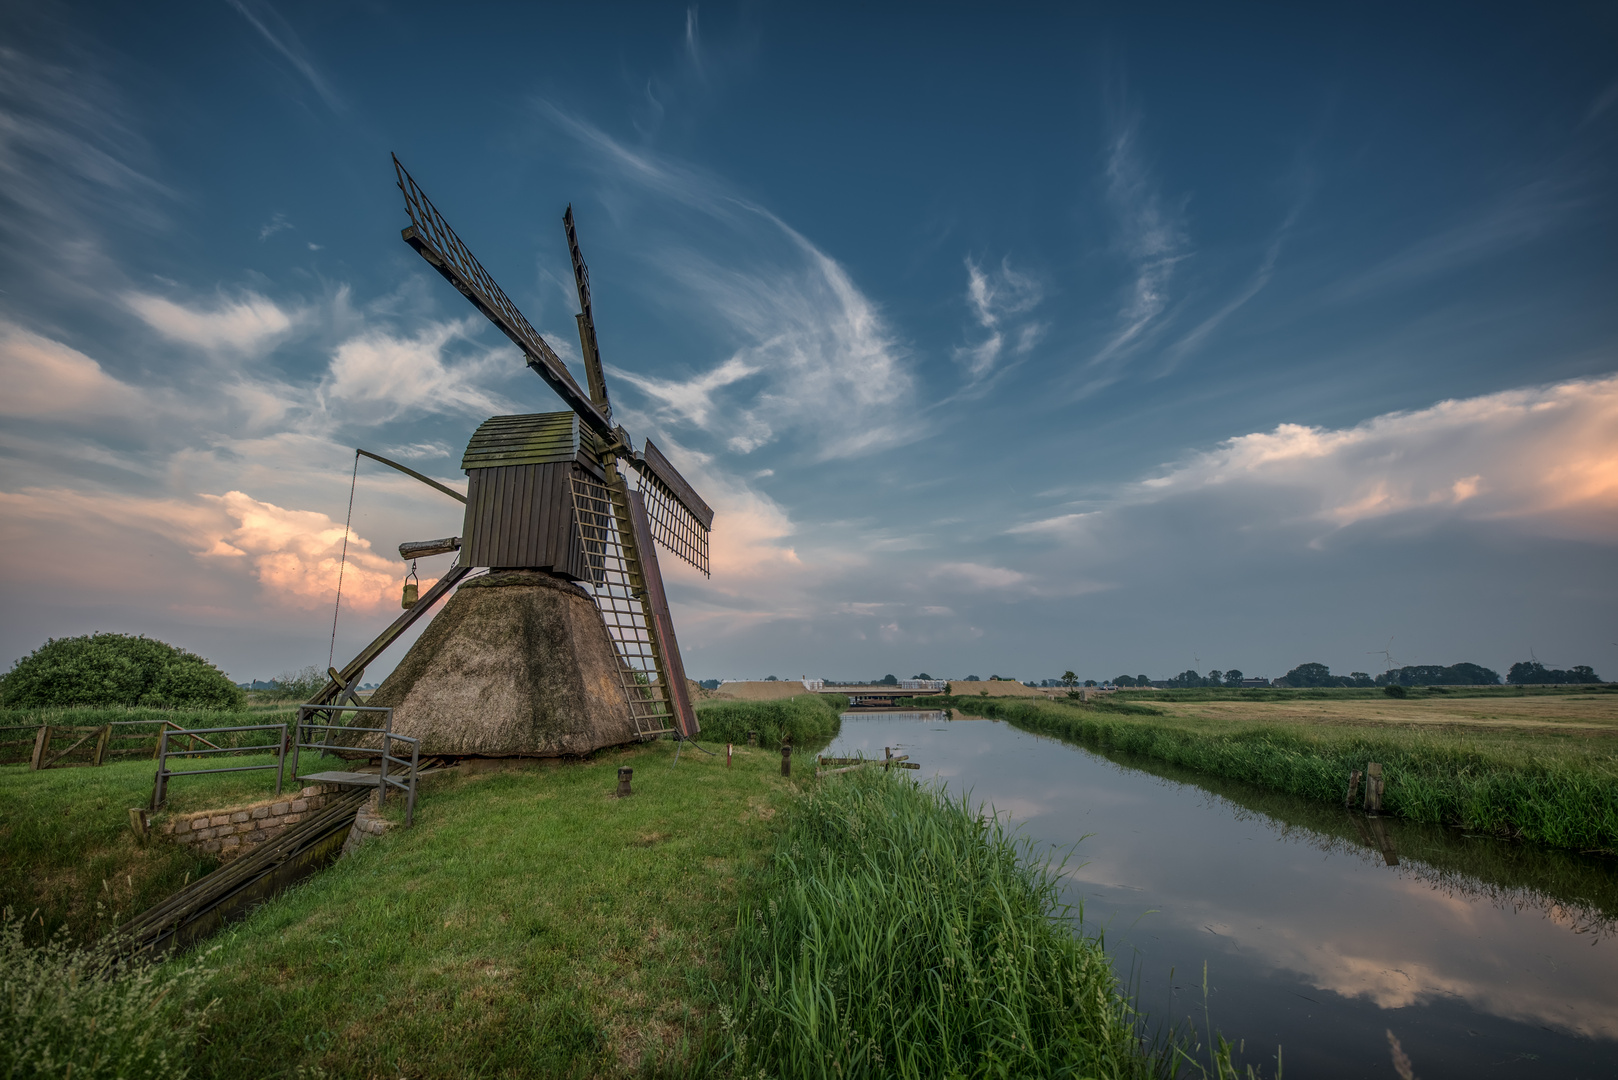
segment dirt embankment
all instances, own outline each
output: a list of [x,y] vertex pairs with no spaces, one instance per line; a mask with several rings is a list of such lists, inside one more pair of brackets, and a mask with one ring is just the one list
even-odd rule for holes
[[949,691],[952,695],[959,696],[1021,697],[1051,697],[1066,694],[1063,688],[1040,688],[1028,687],[1018,681],[953,681],[949,683]]

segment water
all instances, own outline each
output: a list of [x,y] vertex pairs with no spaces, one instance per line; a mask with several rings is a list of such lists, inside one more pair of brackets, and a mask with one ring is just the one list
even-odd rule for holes
[[828,756],[881,756],[888,745],[923,766],[910,777],[936,778],[1017,823],[1043,854],[1072,849],[1061,883],[1065,902],[1081,908],[1086,931],[1099,932],[1152,1022],[1202,1023],[1205,1002],[1214,1028],[1246,1048],[1240,1059],[1272,1074],[1279,1044],[1287,1074],[1296,1077],[1392,1077],[1386,1030],[1396,1033],[1420,1077],[1618,1077],[1618,864],[1362,815],[1139,761],[1116,760],[999,722],[939,713],[849,713]]

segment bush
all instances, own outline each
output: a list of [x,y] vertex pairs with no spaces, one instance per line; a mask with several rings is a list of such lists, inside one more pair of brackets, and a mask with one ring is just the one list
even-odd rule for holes
[[758,732],[762,746],[776,746],[785,741],[799,747],[829,741],[839,731],[841,710],[846,706],[846,698],[804,694],[792,698],[758,702],[708,702],[698,707],[698,718],[701,729],[699,741],[745,743],[749,730]]
[[188,1072],[183,1062],[213,1003],[195,1005],[195,990],[205,974],[198,964],[177,961],[158,967],[146,961],[121,958],[108,946],[72,947],[61,934],[36,947],[24,940],[24,923],[8,907],[0,917],[0,1069],[8,1077],[53,1077],[176,1080]]
[[282,672],[272,680],[273,689],[261,692],[261,697],[273,700],[293,700],[301,702],[306,701],[325,686],[329,679],[328,674],[312,664],[299,670]]
[[1404,685],[1398,684],[1391,684],[1384,687],[1384,694],[1389,697],[1398,698],[1403,698],[1407,697],[1407,691]]
[[0,703],[14,707],[133,706],[239,710],[245,706],[246,694],[204,658],[153,639],[122,634],[102,633],[52,640],[18,661],[0,683]]

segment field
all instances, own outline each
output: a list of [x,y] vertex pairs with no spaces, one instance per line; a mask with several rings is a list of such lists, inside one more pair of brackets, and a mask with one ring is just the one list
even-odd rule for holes
[[1136,691],[1104,696],[1093,704],[979,698],[919,699],[917,705],[944,704],[1106,751],[1128,753],[1325,802],[1342,802],[1350,771],[1374,760],[1386,767],[1385,811],[1415,821],[1525,839],[1576,851],[1618,853],[1618,691],[1596,687],[1525,693],[1509,688],[1443,692],[1417,690],[1400,700],[1375,691]]
[[[1113,1077],[1163,1072],[1165,1061],[1146,1058],[1100,942],[1073,936],[1059,919],[1046,871],[996,825],[897,776],[813,778],[811,753],[837,729],[837,702],[808,696],[772,703],[713,702],[701,711],[709,753],[665,741],[602,751],[586,759],[450,771],[425,783],[414,829],[398,828],[264,905],[192,956],[209,971],[200,985],[162,1005],[173,1012],[218,999],[202,1037],[169,1044],[197,1077],[756,1075],[829,1075],[876,1070],[901,1075],[999,1076],[998,1066],[1061,1076],[1082,1065]],[[104,892],[66,869],[71,853],[121,859],[115,872],[136,875],[163,845],[139,848],[122,828],[123,805],[149,791],[149,762],[90,769],[0,772],[7,816],[0,846],[6,865],[51,863],[84,894],[58,922]],[[175,788],[184,807],[259,794],[241,774]],[[44,1036],[87,1056],[91,1017],[64,1005]],[[23,819],[31,812],[50,826],[57,817],[111,822],[107,836],[87,826],[59,833],[48,857]],[[38,1015],[0,1009],[0,1034],[42,1029]],[[768,732],[763,748],[739,746],[727,767],[722,745],[748,730]],[[791,779],[782,776],[774,737],[789,736],[799,752]],[[634,768],[633,797],[613,798],[619,766]],[[812,943],[792,927],[804,918],[833,932]],[[917,919],[939,921],[940,934],[913,934]],[[26,872],[6,882],[12,901],[26,887]],[[903,954],[880,943],[896,935],[908,938]]]

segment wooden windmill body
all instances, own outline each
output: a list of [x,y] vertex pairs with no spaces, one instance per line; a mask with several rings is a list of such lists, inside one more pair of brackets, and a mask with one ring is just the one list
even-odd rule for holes
[[458,550],[457,564],[310,702],[338,706],[381,652],[453,589],[453,595],[369,701],[394,708],[394,732],[422,738],[422,754],[501,757],[575,754],[668,732],[689,738],[698,732],[655,551],[658,543],[707,574],[712,510],[649,440],[637,452],[624,428],[613,425],[591,308],[589,281],[569,207],[564,220],[582,311],[577,316],[589,392],[580,388],[559,358],[472,255],[395,158],[397,176],[412,223],[403,238],[522,349],[526,361],[565,401],[568,411],[490,418],[475,431],[462,460],[470,482],[464,496],[378,455],[366,455],[415,476],[466,504],[462,537],[400,546],[402,558]]

